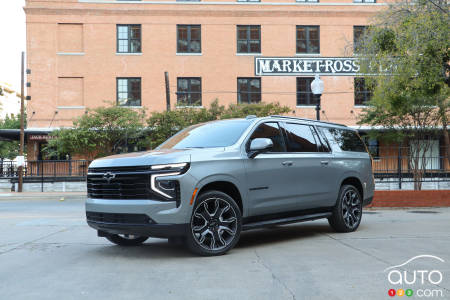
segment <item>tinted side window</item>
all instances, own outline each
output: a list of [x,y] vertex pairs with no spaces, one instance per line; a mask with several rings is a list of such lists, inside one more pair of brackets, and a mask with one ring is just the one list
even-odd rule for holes
[[324,134],[322,134],[316,130],[315,131],[315,136],[318,141],[319,151],[320,152],[331,152],[330,146],[329,145],[323,135]]
[[285,147],[283,137],[280,130],[278,123],[272,122],[268,122],[270,123],[264,123],[259,125],[257,129],[255,130],[251,136],[250,141],[256,138],[268,138],[272,140],[274,146],[273,147],[270,152],[285,152]]
[[343,151],[366,152],[365,146],[363,142],[356,133],[356,132],[349,130],[330,128],[320,128],[330,142],[336,143]]
[[296,124],[290,123],[286,123],[285,127],[288,139],[288,152],[318,152],[317,143],[314,136],[312,127],[307,125]]

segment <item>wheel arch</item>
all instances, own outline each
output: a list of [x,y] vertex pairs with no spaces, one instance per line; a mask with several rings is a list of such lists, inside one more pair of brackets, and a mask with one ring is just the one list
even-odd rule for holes
[[236,184],[228,180],[222,179],[224,180],[216,180],[210,181],[202,185],[199,189],[196,198],[202,193],[211,190],[216,190],[224,193],[228,195],[235,200],[235,201],[239,208],[241,212],[241,215],[244,215],[244,209],[243,205],[242,196]]
[[340,187],[347,184],[355,186],[360,194],[361,198],[361,201],[363,201],[364,197],[364,191],[363,186],[360,179],[358,177],[354,176],[349,176],[342,180]]

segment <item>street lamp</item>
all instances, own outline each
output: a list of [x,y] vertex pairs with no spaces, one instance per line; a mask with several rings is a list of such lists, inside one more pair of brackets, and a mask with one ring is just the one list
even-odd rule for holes
[[319,120],[320,120],[320,111],[321,107],[320,106],[321,96],[324,90],[324,82],[321,80],[319,75],[315,75],[315,79],[311,82],[311,90],[313,94],[317,97],[316,108],[316,119]]

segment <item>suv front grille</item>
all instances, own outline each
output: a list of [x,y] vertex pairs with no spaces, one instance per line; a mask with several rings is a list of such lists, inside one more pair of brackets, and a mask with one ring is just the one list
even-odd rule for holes
[[179,183],[175,181],[176,187],[176,197],[172,199],[168,199],[156,192],[152,190],[150,180],[152,174],[163,174],[165,171],[153,170],[148,166],[137,166],[135,167],[119,167],[97,168],[89,168],[87,178],[87,190],[89,198],[104,199],[119,199],[123,200],[130,199],[149,199],[163,201],[177,201],[177,207],[179,204],[180,193],[179,188]]
[[143,214],[124,214],[108,213],[90,212],[86,212],[86,217],[88,221],[95,222],[107,223],[120,224],[129,224],[142,225],[154,223],[152,219],[150,219],[147,215]]
[[[100,172],[89,170],[87,178],[87,186],[88,196],[92,198],[105,199],[149,199],[152,194],[150,187],[150,175],[147,173],[138,173],[118,172],[111,169],[107,170],[103,170]],[[104,176],[109,173],[111,173],[110,178]]]

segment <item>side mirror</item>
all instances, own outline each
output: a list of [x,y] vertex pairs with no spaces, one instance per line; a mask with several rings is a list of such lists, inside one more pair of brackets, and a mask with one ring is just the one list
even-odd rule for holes
[[266,152],[272,148],[273,148],[273,143],[271,139],[267,138],[256,138],[251,141],[249,152],[248,155],[249,158],[253,158],[257,156],[258,154]]

